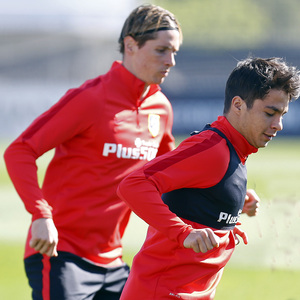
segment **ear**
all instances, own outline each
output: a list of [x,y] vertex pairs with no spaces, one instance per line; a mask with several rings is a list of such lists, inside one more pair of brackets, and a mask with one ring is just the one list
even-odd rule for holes
[[231,109],[234,113],[239,114],[240,114],[242,109],[245,104],[244,100],[239,96],[235,96],[232,100],[231,107]]
[[129,55],[133,54],[137,46],[137,42],[133,39],[134,38],[130,36],[126,36],[124,39],[124,53],[129,54]]

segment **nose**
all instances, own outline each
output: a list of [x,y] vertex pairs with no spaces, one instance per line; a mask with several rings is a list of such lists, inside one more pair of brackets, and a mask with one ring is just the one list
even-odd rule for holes
[[272,128],[278,130],[276,131],[281,131],[283,128],[283,119],[281,115],[280,117],[279,117],[275,119],[274,120],[272,123]]
[[167,66],[172,67],[176,65],[175,56],[176,55],[172,52],[167,56],[166,61],[166,65],[169,65]]

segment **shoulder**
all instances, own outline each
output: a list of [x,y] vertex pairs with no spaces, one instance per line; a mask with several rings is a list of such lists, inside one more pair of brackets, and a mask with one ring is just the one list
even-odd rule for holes
[[156,92],[147,98],[146,97],[146,102],[143,104],[151,107],[156,108],[160,108],[165,110],[169,113],[172,113],[172,106],[170,102],[166,96],[160,91],[156,91]]
[[187,157],[193,158],[194,162],[200,161],[205,164],[209,164],[211,169],[217,170],[221,173],[225,173],[228,167],[230,156],[230,152],[225,139],[215,132],[209,130],[193,135],[186,139],[178,146],[177,150],[180,151]]
[[154,176],[165,176],[162,174],[167,174],[170,176],[172,183],[172,188],[179,189],[177,188],[188,187],[204,188],[212,186],[218,183],[224,176],[228,168],[230,156],[229,150],[225,139],[221,137],[214,132],[203,132],[185,139],[176,149],[158,157],[147,164],[144,169],[144,173],[147,178]]
[[210,130],[206,130],[192,135],[181,142],[180,147],[183,148],[189,148],[193,147],[202,152],[205,151],[214,149],[215,152],[224,151],[229,153],[229,151],[226,140],[218,134],[217,133]]
[[193,168],[197,167],[201,168],[205,168],[209,167],[211,169],[212,166],[218,166],[218,170],[225,168],[227,169],[229,161],[230,155],[228,147],[225,139],[224,139],[216,133],[212,132],[200,132],[202,133],[189,137],[180,143],[178,147],[171,151],[159,157],[149,163],[154,165],[154,164],[163,162],[164,166],[168,167],[175,164],[184,164],[188,165]]
[[103,80],[102,76],[99,76],[93,79],[90,79],[86,81],[80,86],[76,88],[71,89],[67,91],[63,98],[64,98],[66,102],[66,99],[80,100],[84,100],[85,104],[87,104],[87,102],[98,102],[101,90],[103,85]]
[[151,99],[152,102],[158,101],[162,103],[169,104],[170,104],[170,102],[164,93],[160,90],[157,90],[151,94],[147,99]]

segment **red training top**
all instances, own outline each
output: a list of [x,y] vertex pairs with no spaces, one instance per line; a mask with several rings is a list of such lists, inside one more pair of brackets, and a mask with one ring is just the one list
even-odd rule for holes
[[[170,240],[177,241],[181,246],[186,236],[191,232],[191,227],[184,223],[173,213],[169,210],[168,206],[164,204],[161,198],[161,194],[174,190],[184,188],[207,188],[216,185],[223,177],[227,170],[229,159],[229,151],[226,140],[213,131],[205,131],[200,134],[192,136],[183,141],[176,149],[148,163],[142,168],[132,173],[119,185],[118,192],[119,196],[131,207],[133,211],[149,224],[169,237]],[[257,148],[250,145],[245,138],[232,127],[225,117],[222,116],[210,126],[215,127],[225,134],[234,147],[242,163],[244,164],[249,154],[257,152]],[[194,145],[202,143],[203,149],[196,154],[190,155],[190,150]],[[207,143],[208,139],[212,142]]]
[[[99,264],[107,265],[120,264],[122,253],[121,240],[131,212],[126,205],[116,194],[117,185],[128,174],[156,156],[174,149],[174,139],[171,133],[173,114],[171,106],[166,97],[162,94],[158,85],[152,85],[146,97],[141,101],[141,97],[145,84],[124,68],[120,62],[115,62],[108,73],[87,81],[81,87],[70,90],[53,106],[33,122],[8,148],[5,153],[5,160],[10,177],[28,212],[32,214],[32,221],[41,218],[53,218],[59,234],[58,250],[70,252]],[[38,186],[36,159],[52,148],[55,148],[55,154],[48,167],[42,188]],[[31,236],[30,229],[26,245],[25,258],[37,252],[28,245]]]
[[[218,283],[222,275],[223,269],[229,260],[235,247],[235,239],[232,230],[220,230],[211,228],[220,239],[219,247],[213,249],[205,253],[196,253],[191,249],[184,248],[183,243],[188,234],[194,229],[200,229],[208,226],[181,218],[169,210],[168,206],[160,199],[163,193],[184,188],[193,188],[205,189],[214,186],[220,182],[227,171],[230,158],[230,152],[226,140],[217,133],[211,130],[207,130],[186,139],[173,151],[165,154],[148,163],[140,169],[132,173],[123,180],[119,186],[118,191],[119,196],[126,201],[132,210],[150,225],[148,231],[146,239],[139,253],[135,256],[130,274],[121,296],[122,300],[140,299],[147,300],[175,299],[198,300],[204,300],[213,299]],[[225,117],[220,117],[211,126],[222,132],[234,147],[242,164],[244,164],[249,154],[258,150],[250,145],[244,137],[232,127]],[[193,211],[192,203],[183,198],[182,201]],[[216,211],[221,208],[216,205]]]

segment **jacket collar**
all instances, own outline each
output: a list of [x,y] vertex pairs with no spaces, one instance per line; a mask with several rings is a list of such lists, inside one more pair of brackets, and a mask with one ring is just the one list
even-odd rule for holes
[[[109,78],[112,78],[111,83],[113,86],[110,87],[107,92],[111,96],[115,96],[119,98],[121,93],[123,98],[124,96],[138,106],[142,101],[141,97],[145,86],[145,82],[141,80],[134,75],[126,69],[123,65],[121,61],[115,61],[112,65],[110,72],[107,74]],[[145,98],[145,99],[156,93],[156,92],[161,90],[160,85],[152,84]]]

